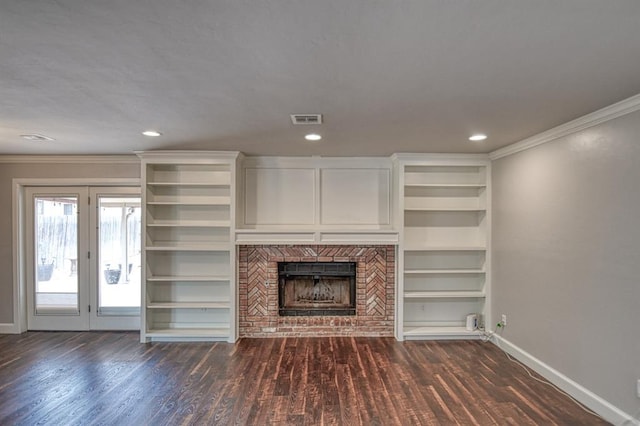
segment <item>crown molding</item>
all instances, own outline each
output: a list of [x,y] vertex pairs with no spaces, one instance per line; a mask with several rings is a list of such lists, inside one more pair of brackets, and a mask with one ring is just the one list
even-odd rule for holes
[[140,164],[140,159],[135,155],[0,155],[0,163],[54,163],[75,164],[80,163],[101,164],[105,163],[114,164]]
[[490,162],[488,154],[442,153],[394,153],[390,158],[394,163],[401,162],[406,165],[420,165],[426,162],[444,165],[476,165]]
[[302,157],[266,156],[246,156],[242,165],[246,168],[323,168],[342,168],[363,169],[376,168],[391,168],[391,162],[389,157],[335,157],[313,156]]
[[640,110],[640,94],[636,95],[586,115],[533,136],[496,150],[489,153],[489,159],[494,160],[517,153],[580,131],[631,113]]
[[139,157],[145,159],[149,158],[154,159],[191,159],[198,158],[204,161],[211,159],[223,159],[234,160],[240,157],[241,153],[238,151],[214,151],[192,150],[152,150],[148,151],[134,151],[134,154]]

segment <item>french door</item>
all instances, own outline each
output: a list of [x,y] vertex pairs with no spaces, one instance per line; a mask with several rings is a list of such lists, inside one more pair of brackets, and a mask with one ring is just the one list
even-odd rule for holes
[[27,218],[25,234],[27,245],[27,303],[28,311],[27,324],[29,330],[52,330],[139,329],[140,320],[141,278],[141,203],[139,187],[26,187],[25,194]]

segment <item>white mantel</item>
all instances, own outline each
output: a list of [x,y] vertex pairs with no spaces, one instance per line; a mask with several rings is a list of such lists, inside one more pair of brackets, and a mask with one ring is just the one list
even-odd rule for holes
[[305,231],[301,230],[236,230],[235,235],[235,241],[237,245],[266,244],[330,244],[334,245],[373,244],[398,244],[399,240],[399,233],[394,230],[322,230],[318,231],[310,230]]

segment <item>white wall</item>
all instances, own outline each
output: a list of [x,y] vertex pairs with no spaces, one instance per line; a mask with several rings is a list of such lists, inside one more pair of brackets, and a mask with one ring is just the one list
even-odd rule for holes
[[640,378],[640,112],[636,112],[552,142],[494,161],[492,174],[493,194],[493,295],[492,312],[495,319],[507,313],[508,321],[503,337],[629,414],[639,414],[640,400],[636,396],[636,380]]

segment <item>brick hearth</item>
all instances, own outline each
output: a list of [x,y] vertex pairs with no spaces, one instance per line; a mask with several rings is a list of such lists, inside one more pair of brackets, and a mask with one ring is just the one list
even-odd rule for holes
[[[394,322],[395,249],[393,245],[254,245],[239,247],[239,337],[330,336],[393,336]],[[278,262],[332,262],[357,262],[356,291],[356,316],[296,316],[282,317],[278,315]]]

